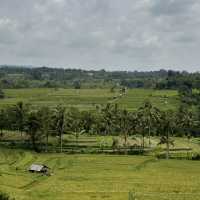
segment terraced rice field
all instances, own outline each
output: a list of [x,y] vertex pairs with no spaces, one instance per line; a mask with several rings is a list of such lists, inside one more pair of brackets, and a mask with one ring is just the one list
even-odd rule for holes
[[43,106],[41,105],[55,106],[59,104],[63,104],[67,107],[71,107],[71,106],[86,110],[91,109],[95,109],[96,105],[104,105],[108,103],[108,102],[117,103],[123,108],[126,108],[130,110],[135,110],[143,103],[145,99],[149,99],[154,105],[162,109],[176,109],[179,102],[176,91],[165,90],[159,91],[147,89],[135,89],[129,90],[124,96],[120,97],[118,92],[112,94],[109,89],[83,89],[79,90],[71,89],[50,89],[36,88],[34,89],[9,89],[4,91],[6,96],[5,99],[0,100],[0,107],[16,104],[17,102],[22,101],[30,104],[34,106]]
[[[6,192],[17,200],[36,200],[40,199],[57,200],[116,200],[124,200],[133,199],[134,195],[139,200],[186,200],[190,199],[195,200],[200,200],[200,192],[199,188],[200,182],[200,165],[198,161],[176,160],[158,160],[149,156],[124,156],[96,155],[78,155],[56,154],[38,154],[28,151],[1,148],[0,155],[0,190]],[[51,168],[52,176],[43,176],[39,174],[28,173],[27,168],[33,163],[42,163],[47,165]]]

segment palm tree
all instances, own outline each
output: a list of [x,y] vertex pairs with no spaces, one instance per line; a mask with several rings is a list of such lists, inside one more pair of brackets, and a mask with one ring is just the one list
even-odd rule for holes
[[5,94],[3,90],[1,88],[0,91],[0,99],[4,99],[5,98]]
[[45,147],[45,151],[48,152],[48,147],[49,135],[52,129],[51,130],[52,122],[52,113],[49,107],[44,107],[40,108],[38,112],[41,122],[41,126],[40,130],[42,135],[46,137]]
[[119,114],[119,121],[120,131],[123,135],[124,139],[124,144],[125,148],[127,148],[127,144],[128,136],[130,128],[130,124],[131,126],[129,119],[130,121],[130,117],[128,111],[124,109],[125,110],[122,110]]
[[4,109],[1,109],[0,112],[0,136],[3,137],[3,130],[5,127],[7,122],[6,118],[6,114]]
[[33,111],[29,113],[26,121],[26,126],[25,124],[27,134],[30,136],[30,140],[32,144],[33,149],[36,151],[38,151],[37,141],[38,143],[39,139],[40,141],[41,135],[39,131],[41,126],[41,122],[38,114],[36,111]]
[[160,133],[161,137],[159,144],[166,144],[166,159],[170,159],[169,158],[170,145],[174,145],[173,140],[171,138],[171,134],[173,134],[173,131],[175,127],[175,117],[173,112],[171,111],[165,111],[161,112],[161,115],[159,120],[158,129]]
[[190,127],[191,129],[194,125],[194,118],[193,114],[186,105],[181,105],[179,108],[177,115],[177,123],[178,127],[182,130],[184,130],[185,134],[189,139],[190,137]]
[[26,117],[28,110],[28,108],[26,104],[25,106],[23,102],[18,102],[14,107],[13,111],[14,111],[16,123],[16,125],[21,134],[21,138],[22,136],[22,134],[24,130],[25,120],[26,122]]
[[55,112],[55,129],[59,136],[60,140],[60,152],[64,151],[63,150],[63,137],[65,126],[65,109],[66,111],[65,107],[63,107],[60,105],[56,107]]
[[105,128],[106,135],[107,134],[111,134],[112,130],[113,120],[112,105],[110,104],[108,104],[104,107],[106,108],[103,108],[101,112],[102,112],[103,116],[103,120]]
[[[78,140],[81,134],[82,135],[85,131],[83,125],[85,125],[88,131],[89,127],[90,121],[86,116],[88,115],[81,115],[82,113],[76,108],[71,108],[67,114],[66,125],[69,133],[70,132],[74,137],[75,135],[76,143],[76,147],[78,147]],[[87,118],[88,120],[88,125],[87,122]]]
[[138,111],[139,114],[143,121],[143,126],[145,123],[146,130],[147,128],[149,142],[149,146],[151,146],[151,136],[153,125],[155,125],[157,122],[159,117],[159,113],[160,113],[159,109],[153,106],[150,101],[146,100],[148,101],[145,101],[144,105],[139,108]]
[[143,113],[139,112],[137,112],[136,115],[136,121],[137,121],[135,126],[136,132],[140,134],[142,137],[141,146],[144,150],[145,145],[145,141],[146,131],[147,127],[146,129],[146,121],[144,116]]
[[83,129],[84,129],[86,133],[89,133],[91,129],[93,124],[94,124],[94,119],[95,121],[94,117],[96,117],[89,111],[82,111],[79,115],[80,120],[80,124],[82,128]]

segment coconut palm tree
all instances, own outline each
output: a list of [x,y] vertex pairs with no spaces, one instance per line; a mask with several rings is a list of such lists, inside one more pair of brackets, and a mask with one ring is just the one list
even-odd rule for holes
[[103,118],[103,122],[105,129],[105,131],[107,135],[110,134],[111,134],[113,127],[112,129],[113,123],[113,116],[114,118],[113,111],[113,105],[108,103],[101,111]]
[[3,130],[6,126],[7,121],[6,116],[5,110],[3,109],[1,109],[0,112],[0,137],[3,137]]
[[29,113],[27,117],[26,124],[25,122],[25,127],[26,131],[30,138],[30,140],[32,144],[33,149],[36,151],[38,151],[39,150],[37,144],[38,140],[39,142],[41,138],[41,135],[39,131],[41,126],[41,122],[38,114],[37,111],[33,111]]
[[65,107],[64,107],[60,105],[56,107],[55,111],[54,122],[55,126],[55,130],[59,136],[60,140],[59,138],[60,142],[60,152],[64,151],[63,150],[63,136],[65,128],[65,109],[66,111]]
[[142,136],[141,145],[141,146],[144,150],[145,144],[145,139],[147,127],[146,126],[146,121],[144,116],[143,113],[139,112],[137,112],[136,115],[136,122],[135,129],[138,134]]
[[147,132],[148,132],[149,146],[151,146],[151,136],[153,127],[157,122],[159,118],[160,113],[159,109],[153,106],[150,101],[146,100],[148,101],[145,101],[144,105],[139,108],[138,111],[138,115],[142,120],[143,124],[141,125],[145,127]]
[[177,124],[178,128],[179,128],[184,131],[185,134],[189,139],[190,135],[190,127],[191,129],[194,125],[194,120],[195,122],[193,114],[186,105],[181,105],[179,108],[178,112],[177,113],[176,120],[177,118]]
[[3,90],[1,88],[0,91],[0,99],[4,99],[5,98],[5,94]]
[[124,138],[124,145],[126,149],[127,147],[127,142],[130,128],[131,124],[130,123],[130,116],[127,110],[123,109],[125,110],[120,111],[119,116],[119,123],[120,131],[122,134]]
[[52,119],[53,121],[52,116],[53,116],[52,114],[52,110],[48,107],[44,106],[39,109],[38,114],[40,118],[41,122],[41,126],[40,128],[41,134],[45,137],[46,137],[45,147],[45,151],[48,152],[48,148],[49,136],[52,131]]
[[173,135],[173,131],[176,125],[174,113],[171,111],[165,111],[161,112],[161,115],[159,119],[158,130],[159,131],[161,136],[159,144],[166,144],[166,159],[169,159],[170,145],[174,145],[174,143],[172,139],[171,138],[172,133]]
[[26,105],[22,102],[18,102],[14,107],[13,109],[16,125],[17,129],[20,131],[21,135],[22,138],[22,132],[23,134],[26,119],[28,111],[28,106]]
[[[69,133],[70,133],[75,137],[76,141],[76,147],[78,147],[78,140],[81,134],[85,133],[84,125],[89,131],[90,124],[90,120],[86,117],[88,115],[82,115],[82,113],[76,108],[72,108],[68,111],[66,121],[66,127]],[[88,120],[88,125],[87,122],[87,118]]]

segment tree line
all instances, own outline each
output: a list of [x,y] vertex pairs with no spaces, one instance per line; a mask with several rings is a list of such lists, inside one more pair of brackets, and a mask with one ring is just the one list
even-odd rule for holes
[[145,72],[135,71],[115,71],[95,70],[68,69],[58,68],[39,67],[21,66],[12,66],[0,65],[0,88],[39,88],[37,87],[53,88],[108,88],[116,86],[131,88],[171,89],[179,89],[185,85],[194,88],[200,89],[200,72],[192,73],[169,70],[149,71]]
[[[17,131],[22,137],[26,136],[30,145],[34,150],[39,151],[43,149],[47,152],[49,148],[49,138],[52,137],[58,138],[59,149],[61,153],[63,150],[63,136],[66,134],[73,134],[77,141],[81,134],[93,135],[116,136],[121,136],[123,139],[125,149],[129,147],[128,138],[136,135],[142,138],[141,147],[145,148],[145,138],[148,138],[148,147],[151,147],[151,136],[160,136],[160,144],[166,144],[166,155],[168,158],[170,145],[173,144],[172,136],[188,137],[189,140],[191,136],[199,137],[200,119],[200,110],[199,108],[193,111],[183,103],[177,111],[168,110],[166,111],[160,110],[147,100],[136,111],[129,111],[125,109],[120,109],[117,104],[108,104],[104,106],[97,106],[96,110],[88,111],[81,111],[76,108],[66,108],[61,105],[59,105],[53,108],[44,106],[45,107],[32,108],[22,102],[17,103],[16,105],[1,109],[0,112],[0,138],[2,138],[4,134],[4,130]],[[116,141],[113,141],[113,145],[115,145]]]

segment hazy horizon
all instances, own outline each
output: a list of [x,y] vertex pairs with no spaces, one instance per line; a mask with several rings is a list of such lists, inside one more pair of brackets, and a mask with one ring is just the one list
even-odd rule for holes
[[8,67],[31,68],[41,68],[43,67],[55,69],[62,69],[77,70],[94,71],[98,71],[105,70],[107,72],[113,72],[117,71],[122,72],[154,72],[163,70],[168,71],[173,70],[171,71],[180,72],[197,73],[199,73],[200,71],[200,70],[193,71],[185,70],[179,70],[175,68],[167,68],[157,67],[154,71],[153,68],[148,67],[150,68],[146,70],[138,69],[138,71],[136,66],[132,71],[130,67],[130,70],[123,70],[122,68],[118,70],[114,68],[109,70],[110,69],[102,68],[94,68],[90,67],[86,68],[82,67],[76,67],[70,66],[72,67],[54,66],[44,66],[46,65],[41,66],[23,65],[5,64],[0,64],[0,67]]
[[71,68],[87,70],[97,70],[104,69],[107,71],[153,71],[162,69],[184,71],[192,72],[199,71],[200,56],[198,55],[200,50],[200,1],[196,0],[171,0],[167,1],[157,0],[91,0],[15,0],[0,0],[1,5],[0,10],[0,63],[8,65],[41,66],[64,68]]

